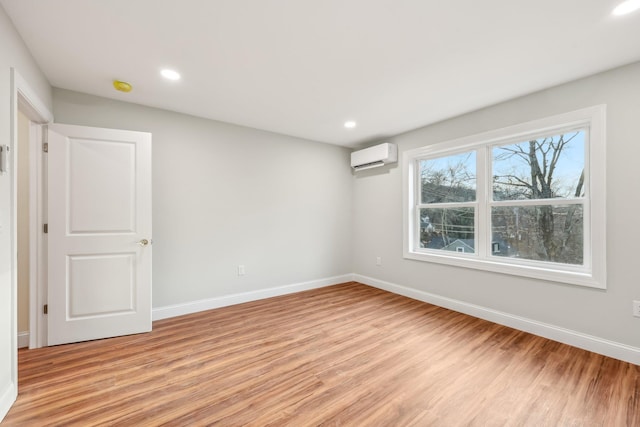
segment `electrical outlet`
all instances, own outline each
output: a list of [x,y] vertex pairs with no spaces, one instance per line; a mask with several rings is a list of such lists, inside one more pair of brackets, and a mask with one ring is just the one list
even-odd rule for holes
[[382,264],[382,258],[378,256],[377,258],[376,256],[376,264],[377,266],[381,266]]
[[638,317],[640,317],[640,301],[634,300],[633,303],[633,316]]
[[245,274],[245,266],[243,265],[238,265],[237,270],[238,276],[244,276]]

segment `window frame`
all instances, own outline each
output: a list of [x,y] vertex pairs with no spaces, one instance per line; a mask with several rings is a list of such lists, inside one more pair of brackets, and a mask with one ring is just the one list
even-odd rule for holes
[[[596,288],[606,289],[606,127],[606,104],[591,107],[453,140],[405,151],[403,155],[403,257],[407,259],[445,264]],[[519,143],[529,139],[566,133],[580,129],[585,129],[585,167],[584,198],[559,198],[538,200],[506,201],[494,201],[492,183],[492,151],[494,147],[514,143]],[[492,255],[492,244],[491,208],[496,206],[563,205],[583,204],[583,264],[575,265],[497,256]],[[422,204],[420,194],[420,159],[443,157],[476,150],[476,198],[475,202]],[[473,207],[475,211],[474,219],[476,239],[474,253],[445,251],[420,248],[420,208]]]

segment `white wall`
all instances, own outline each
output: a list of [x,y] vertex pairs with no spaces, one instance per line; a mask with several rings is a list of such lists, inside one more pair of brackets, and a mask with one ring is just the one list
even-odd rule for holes
[[[556,87],[391,138],[399,147],[399,158],[403,151],[599,104],[607,104],[607,217],[608,287],[606,291],[403,259],[402,254],[402,186],[400,165],[380,172],[374,169],[357,175],[354,186],[354,272],[375,279],[545,323],[633,347],[640,347],[640,318],[632,317],[631,300],[640,298],[640,282],[637,257],[640,229],[637,225],[640,211],[640,192],[637,188],[640,147],[637,127],[640,120],[640,62]],[[377,255],[384,259],[381,268],[375,265]]]
[[[15,385],[12,378],[12,366],[14,362],[15,311],[16,296],[12,284],[11,259],[11,232],[10,228],[11,214],[11,180],[9,174],[0,175],[0,418],[1,420],[15,396]],[[0,6],[0,101],[0,145],[12,145],[11,136],[11,67],[15,68],[29,84],[40,99],[49,109],[51,105],[51,91],[50,87],[2,8]]]
[[[276,134],[54,88],[54,114],[55,122],[146,131],[153,133],[153,307],[160,307],[298,283],[351,273],[351,221],[352,179],[349,166],[349,149]],[[237,267],[245,264],[246,275],[238,278]]]

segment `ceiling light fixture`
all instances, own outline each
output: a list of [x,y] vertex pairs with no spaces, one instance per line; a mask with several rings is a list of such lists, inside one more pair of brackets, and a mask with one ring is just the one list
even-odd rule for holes
[[166,79],[175,81],[180,79],[181,77],[179,73],[173,70],[169,69],[165,69],[161,70],[161,75]]
[[611,13],[616,16],[620,16],[628,14],[640,9],[640,0],[628,0],[619,4]]
[[344,123],[344,127],[348,129],[352,129],[356,127],[356,125],[357,125],[355,121],[347,121]]

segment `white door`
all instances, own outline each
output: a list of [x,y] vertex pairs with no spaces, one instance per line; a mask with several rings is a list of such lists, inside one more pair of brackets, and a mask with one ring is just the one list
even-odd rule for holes
[[47,180],[48,268],[48,345],[54,345],[151,331],[151,134],[147,133],[56,124],[48,126]]

